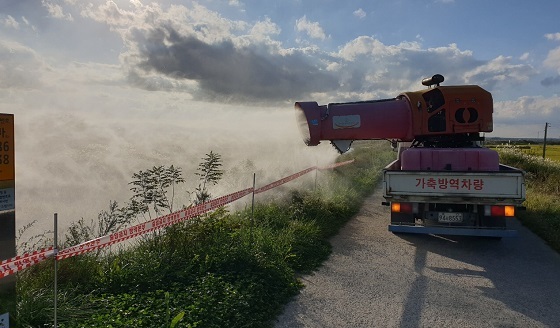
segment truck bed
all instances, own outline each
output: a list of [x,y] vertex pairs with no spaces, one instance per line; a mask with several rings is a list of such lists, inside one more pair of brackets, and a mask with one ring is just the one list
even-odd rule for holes
[[524,172],[520,170],[500,163],[498,171],[431,171],[401,170],[400,160],[395,160],[384,169],[384,178],[383,182],[384,196],[388,201],[446,203],[476,204],[485,205],[511,204],[520,206],[525,199],[525,193]]

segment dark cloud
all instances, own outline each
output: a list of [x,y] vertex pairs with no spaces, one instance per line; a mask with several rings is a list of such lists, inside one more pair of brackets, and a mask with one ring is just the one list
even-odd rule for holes
[[336,77],[311,64],[310,60],[301,52],[295,52],[285,55],[262,52],[255,47],[237,48],[230,39],[214,44],[209,44],[200,40],[193,36],[184,36],[170,28],[153,29],[145,39],[139,41],[139,54],[141,58],[137,66],[146,72],[155,71],[176,79],[186,79],[196,81],[207,97],[225,96],[231,99],[240,100],[254,99],[259,100],[280,100],[293,99],[311,92],[335,90],[339,85]]
[[545,86],[546,87],[557,85],[560,85],[560,75],[556,75],[558,76],[553,76],[547,77],[541,81],[541,85]]

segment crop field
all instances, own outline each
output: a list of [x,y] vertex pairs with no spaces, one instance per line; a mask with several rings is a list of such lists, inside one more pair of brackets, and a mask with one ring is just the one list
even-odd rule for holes
[[[560,162],[560,145],[547,145],[546,148],[546,158],[559,162]],[[543,152],[543,145],[528,145],[529,148],[524,150],[527,154],[537,156],[542,156]]]
[[[528,145],[518,145],[512,146],[520,150],[525,154],[540,157],[542,157],[543,153],[543,144],[530,144]],[[560,163],[560,145],[553,144],[555,145],[546,145],[546,158]],[[504,146],[499,145],[493,146],[492,144],[487,147],[494,148],[501,148]]]

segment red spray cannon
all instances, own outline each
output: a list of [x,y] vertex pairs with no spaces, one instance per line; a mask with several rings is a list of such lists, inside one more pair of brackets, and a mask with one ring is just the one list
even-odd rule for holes
[[480,139],[479,132],[491,132],[493,128],[492,114],[493,110],[493,101],[490,93],[476,85],[452,86],[439,86],[445,78],[438,74],[421,82],[429,88],[424,90],[403,93],[393,99],[328,104],[320,106],[315,102],[296,102],[295,106],[298,123],[305,143],[309,146],[316,146],[323,140],[329,140],[341,152],[348,151],[353,140],[391,139],[420,143],[427,147],[463,147],[467,144]]

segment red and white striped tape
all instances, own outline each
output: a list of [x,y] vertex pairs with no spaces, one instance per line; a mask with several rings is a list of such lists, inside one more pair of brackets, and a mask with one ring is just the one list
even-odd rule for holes
[[277,187],[302,176],[317,169],[318,170],[324,170],[331,169],[346,165],[354,162],[354,159],[347,161],[338,163],[323,167],[318,167],[314,166],[284,178],[271,183],[259,188],[255,190],[255,194],[257,194]]
[[299,172],[292,175],[276,181],[259,188],[255,190],[255,194],[257,194],[274,188],[293,180],[302,176],[317,169],[317,167],[311,167],[309,168]]
[[52,246],[51,247],[28,253],[9,259],[0,262],[0,278],[2,278],[15,273],[26,268],[38,263],[54,255],[55,251]]
[[250,188],[223,196],[202,204],[172,213],[122,230],[108,235],[104,236],[58,251],[51,247],[28,253],[0,262],[0,279],[38,263],[52,256],[56,256],[57,261],[103,248],[158,229],[164,228],[200,215],[230,203],[254,192],[256,194],[272,189],[302,176],[317,169],[322,170],[331,169],[352,163],[354,159],[324,167],[318,167],[314,166],[259,188],[255,190]]
[[103,236],[59,251],[56,257],[59,260],[82,254],[115,244],[143,234],[167,227],[194,217],[198,216],[207,212],[225,205],[252,193],[253,187],[224,196],[220,197],[205,203],[169,214],[116,232],[109,235]]
[[324,170],[331,169],[346,165],[354,162],[356,160],[352,159],[347,161],[338,163],[323,167],[319,167],[318,170]]

